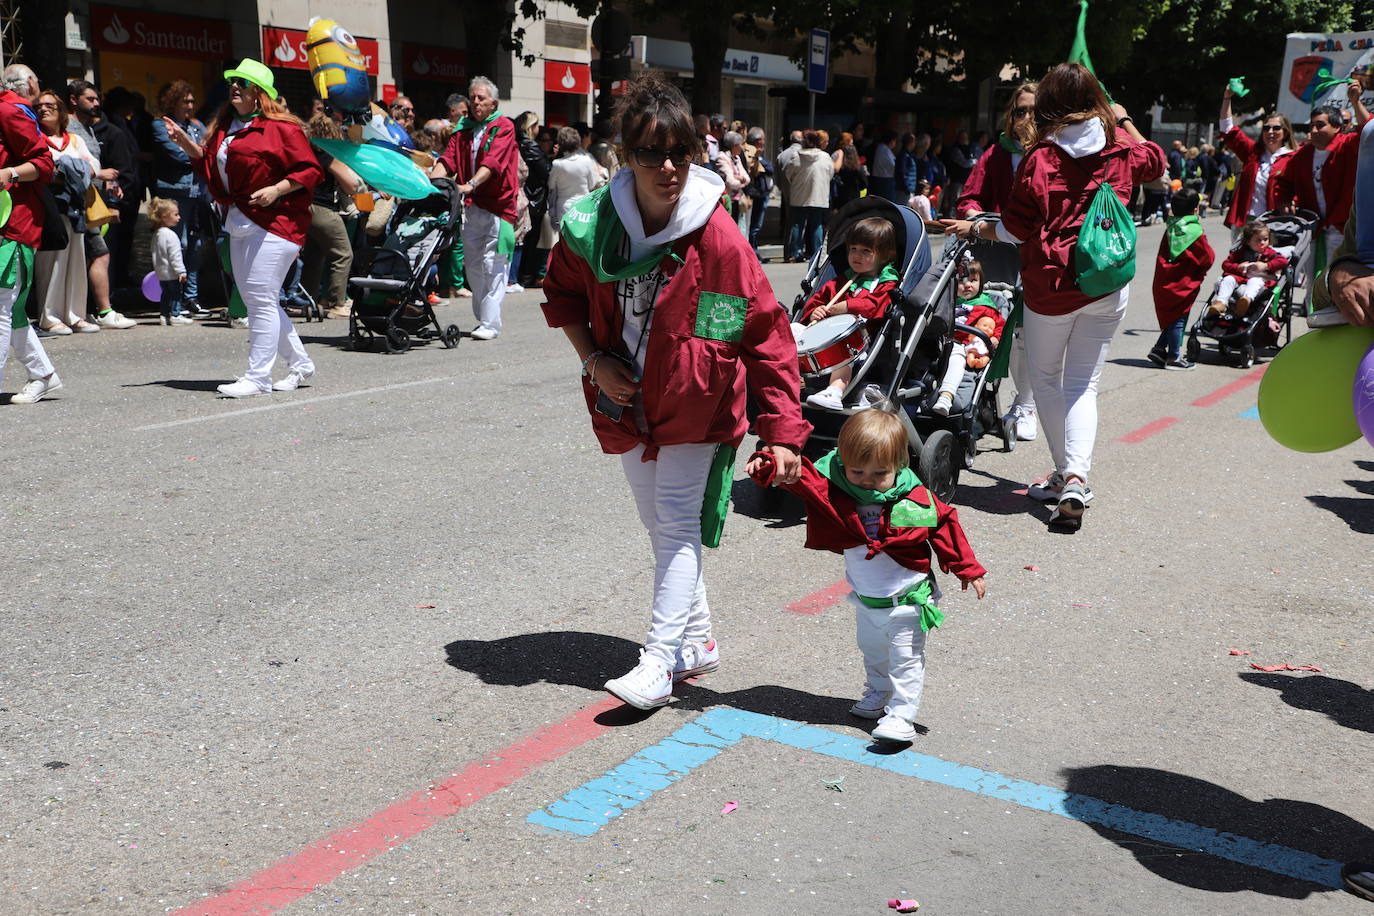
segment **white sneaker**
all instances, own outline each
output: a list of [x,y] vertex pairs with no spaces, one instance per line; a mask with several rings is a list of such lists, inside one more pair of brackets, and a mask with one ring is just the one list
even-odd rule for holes
[[882,718],[885,714],[885,708],[890,697],[890,693],[876,690],[866,685],[862,698],[852,706],[850,710],[851,714],[864,719],[876,720]]
[[138,323],[128,318],[113,309],[101,315],[98,315],[95,319],[95,324],[101,328],[110,329],[125,329],[135,327]]
[[526,292],[525,287],[518,283],[508,283],[506,289],[506,294],[516,294]]
[[234,329],[248,329],[248,321],[246,317],[237,317],[229,319],[229,326]]
[[[1028,486],[1027,493],[1028,497],[1043,502],[1059,502],[1064,492],[1065,486],[1065,479],[1059,472],[1055,471]],[[1092,489],[1083,484],[1081,496],[1081,502],[1085,505],[1093,499]]]
[[889,714],[883,716],[871,733],[871,737],[876,740],[894,743],[910,743],[916,738],[917,733],[912,723],[894,715]]
[[182,315],[176,315],[169,317],[168,322],[172,325],[193,325],[195,322],[189,317]]
[[1328,308],[1314,311],[1306,317],[1309,328],[1323,328],[1349,324],[1346,319],[1336,307]]
[[276,382],[272,386],[273,391],[292,391],[297,389],[304,381],[313,377],[316,371],[312,368],[308,370],[291,369],[286,376]]
[[10,404],[30,404],[35,403],[51,392],[61,389],[63,385],[58,375],[54,373],[46,379],[33,379],[27,382],[11,399]]
[[499,332],[487,327],[480,325],[470,332],[470,337],[477,340],[491,340],[499,336]]
[[930,411],[935,415],[945,417],[949,416],[953,403],[953,393],[947,392],[940,392],[933,405]]
[[665,705],[670,701],[673,682],[669,670],[658,661],[650,657],[641,648],[639,664],[624,676],[606,681],[604,686],[606,690],[626,703],[639,709],[646,710]]
[[1021,441],[1034,441],[1037,436],[1036,411],[1033,407],[1019,406],[1013,406],[1003,418],[1004,422],[1008,420],[1014,420],[1017,439]]
[[676,681],[713,672],[719,669],[719,654],[717,642],[713,639],[706,642],[684,642],[678,651],[672,673],[672,680]]
[[169,316],[159,316],[159,325],[165,327],[171,325],[171,320]]
[[873,407],[885,400],[885,395],[881,387],[875,384],[869,384],[862,390],[858,407],[862,409],[868,409]]
[[72,328],[64,323],[59,322],[42,329],[55,336],[65,336],[73,334]]
[[810,405],[835,410],[839,410],[843,408],[842,396],[841,392],[831,386],[809,396],[805,402]]
[[233,382],[220,385],[216,389],[223,397],[238,398],[269,394],[271,390],[260,388],[254,383],[244,378],[240,378]]

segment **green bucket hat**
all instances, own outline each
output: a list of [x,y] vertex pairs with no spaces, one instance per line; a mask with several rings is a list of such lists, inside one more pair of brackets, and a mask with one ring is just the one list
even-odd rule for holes
[[237,67],[224,72],[225,79],[239,78],[251,83],[266,92],[270,98],[275,100],[279,97],[274,85],[274,75],[268,67],[259,61],[249,58],[244,58]]

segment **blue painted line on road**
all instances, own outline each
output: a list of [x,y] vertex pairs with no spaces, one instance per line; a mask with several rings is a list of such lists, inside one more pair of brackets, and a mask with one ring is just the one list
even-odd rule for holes
[[1244,411],[1238,414],[1238,417],[1248,419],[1259,419],[1260,417],[1258,405],[1251,407]]
[[1294,849],[1142,811],[915,752],[883,755],[871,753],[869,740],[766,715],[722,707],[708,711],[657,744],[643,750],[600,777],[578,787],[548,807],[531,813],[526,820],[540,827],[583,836],[590,835],[747,737],[757,738],[996,799],[1043,812],[1196,851],[1328,887],[1341,888],[1340,863]]

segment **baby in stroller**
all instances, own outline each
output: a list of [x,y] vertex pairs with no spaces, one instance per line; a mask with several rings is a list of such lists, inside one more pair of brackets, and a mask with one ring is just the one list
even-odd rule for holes
[[1223,274],[1209,306],[1209,315],[1224,316],[1229,311],[1234,318],[1244,318],[1249,312],[1253,302],[1276,285],[1284,268],[1288,265],[1288,258],[1270,246],[1271,238],[1270,228],[1262,221],[1252,220],[1244,225],[1241,243],[1231,251],[1222,266]]
[[[837,316],[853,315],[872,323],[882,319],[897,293],[899,276],[893,264],[897,254],[893,225],[885,219],[870,216],[855,223],[845,240],[848,268],[842,277],[838,273],[818,289],[808,300],[802,310],[802,321],[791,326],[799,340],[808,327]],[[830,372],[828,386],[806,398],[807,404],[836,410],[842,409],[844,392],[853,376],[855,363],[847,363]],[[860,407],[872,406],[861,401]]]
[[980,262],[971,258],[963,262],[956,288],[954,320],[956,324],[976,328],[988,337],[989,343],[965,331],[956,331],[947,365],[931,411],[935,415],[948,416],[953,408],[960,387],[966,384],[971,391],[974,374],[989,364],[992,351],[998,347],[1005,328],[1004,309],[983,289],[984,273]]

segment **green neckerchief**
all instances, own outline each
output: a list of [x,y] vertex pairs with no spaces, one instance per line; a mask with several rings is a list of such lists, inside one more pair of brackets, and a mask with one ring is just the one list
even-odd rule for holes
[[1312,94],[1313,99],[1319,98],[1323,94],[1330,89],[1347,83],[1349,78],[1334,78],[1329,67],[1320,67],[1317,72],[1313,81]]
[[626,232],[613,203],[609,183],[580,198],[570,206],[561,220],[560,229],[561,236],[571,251],[589,264],[599,282],[604,283],[643,275],[654,269],[670,250],[669,246],[659,246],[637,261],[628,261],[619,253]]
[[466,130],[472,128],[477,128],[489,124],[502,114],[497,110],[485,119],[481,121],[477,121],[469,116],[465,116],[459,121],[457,130]]
[[860,504],[871,505],[875,504],[886,505],[901,500],[916,487],[921,485],[919,478],[909,467],[900,469],[897,474],[893,488],[883,491],[877,491],[859,487],[850,482],[845,474],[842,462],[837,449],[833,449],[814,463],[815,469]]
[[1166,237],[1168,241],[1169,257],[1170,262],[1176,261],[1184,251],[1194,243],[1204,232],[1198,216],[1194,215],[1169,218],[1166,224]]
[[981,292],[976,296],[966,300],[956,297],[957,304],[970,306],[970,308],[981,305],[989,307],[994,309],[998,309],[998,304],[985,292]]
[[[901,279],[894,266],[890,263],[884,265],[877,275],[856,279],[852,286],[856,289],[872,290],[879,282],[897,282]],[[855,275],[852,269],[845,267],[845,274],[847,278],[854,279]]]
[[1013,154],[1023,154],[1024,150],[1019,141],[1008,133],[1004,131],[999,134],[998,143],[1006,152]]

